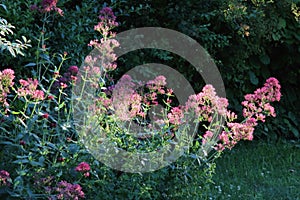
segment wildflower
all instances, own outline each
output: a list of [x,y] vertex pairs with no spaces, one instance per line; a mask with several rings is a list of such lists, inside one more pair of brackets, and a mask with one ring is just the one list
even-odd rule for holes
[[42,0],[41,5],[41,7],[40,7],[35,4],[30,6],[30,10],[32,11],[36,11],[36,10],[40,12],[41,13],[46,13],[52,11],[52,10],[57,12],[60,16],[63,16],[63,12],[62,9],[58,8],[57,5],[58,0]]
[[56,194],[57,199],[71,200],[76,200],[80,199],[85,198],[85,195],[83,191],[82,192],[82,187],[78,184],[73,184],[69,183],[66,181],[60,181],[55,188],[54,191],[58,193],[57,196]]
[[85,162],[81,162],[75,169],[75,171],[82,172],[85,177],[87,177],[91,174],[89,174],[90,169],[91,169],[89,164]]
[[62,89],[63,89],[67,87],[67,84],[66,84],[62,82],[61,81],[60,86]]
[[44,98],[44,92],[40,90],[37,90],[33,92],[32,97],[33,99],[37,101],[45,99]]
[[1,84],[5,87],[12,87],[14,84],[13,79],[15,78],[14,73],[14,71],[10,69],[7,69],[3,70],[1,73],[0,71],[0,75],[1,79],[0,77]]
[[54,128],[58,125],[56,123],[50,123],[50,127]]
[[23,146],[27,145],[25,144],[27,143],[23,140],[20,140],[19,144]]
[[179,108],[179,107],[175,107],[171,109],[171,113],[167,113],[169,114],[167,115],[170,123],[174,124],[175,125],[180,125],[182,123],[182,119],[184,116],[182,109]]
[[53,100],[54,98],[54,96],[50,95],[46,98],[49,100]]
[[63,162],[65,159],[62,157],[58,157],[57,160],[59,162]]
[[49,115],[50,114],[46,113],[42,115],[42,118],[47,119],[48,119]]
[[30,6],[30,10],[33,11],[38,10],[38,6],[35,4]]
[[38,84],[38,80],[29,78],[26,80],[22,80],[24,79],[19,80],[20,83],[22,87],[21,87],[17,90],[17,94],[19,98],[22,97],[26,97],[30,98],[35,101],[44,100],[44,92],[41,90],[37,90]]
[[4,112],[5,114],[8,110],[9,105],[7,101],[7,96],[10,91],[10,88],[13,87],[14,83],[13,81],[15,77],[14,75],[14,71],[10,69],[6,69],[1,72],[0,70],[0,105],[2,104],[5,108]]
[[139,94],[135,93],[131,96],[131,101],[132,101],[130,106],[131,108],[130,113],[130,117],[132,117],[132,118],[136,116],[139,112],[140,113],[141,108],[141,104],[142,98]]
[[166,78],[164,76],[160,75],[161,76],[158,76],[153,80],[148,81],[147,83],[147,87],[151,90],[156,90],[161,91],[159,92],[163,94],[166,92],[162,91],[162,86],[163,88],[166,84]]
[[57,78],[59,76],[59,72],[57,71],[55,71],[54,74],[54,78]]
[[11,180],[10,175],[7,171],[3,170],[1,170],[0,173],[0,186],[9,186],[11,184]]
[[43,12],[49,12],[53,10],[57,12],[59,15],[63,16],[63,11],[61,9],[56,6],[58,1],[59,0],[44,0],[41,2],[42,8],[40,11]]
[[210,131],[206,131],[206,132],[203,136],[202,144],[204,144],[202,145],[206,144],[207,141],[212,138],[214,134],[212,134],[214,133]]
[[123,121],[127,121],[131,119],[129,112],[130,105],[132,101],[131,100],[132,97],[135,93],[134,89],[135,85],[132,81],[131,77],[128,75],[123,75],[116,85],[113,91],[112,104],[114,108],[115,112],[115,113],[120,120]]
[[75,85],[77,78],[78,77],[71,75],[70,80],[71,78],[72,83],[74,83]]
[[266,116],[271,116],[275,117],[276,115],[275,110],[274,112],[274,107],[269,104],[271,103],[269,102],[280,101],[281,93],[280,91],[281,87],[277,79],[276,79],[272,77],[268,79],[267,78],[266,82],[262,88],[258,88],[254,93],[255,94],[249,94],[245,95],[245,101],[242,102],[243,107],[244,105],[243,112],[243,116],[249,118],[255,116],[257,121],[258,120],[263,121],[263,123]]
[[69,72],[74,76],[76,76],[79,70],[77,66],[70,66],[68,69]]

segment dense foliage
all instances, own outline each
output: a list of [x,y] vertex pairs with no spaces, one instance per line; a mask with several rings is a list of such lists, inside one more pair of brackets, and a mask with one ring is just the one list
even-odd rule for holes
[[[228,1],[217,0],[209,1],[165,1],[111,1],[110,5],[116,11],[117,19],[120,23],[117,32],[135,27],[156,26],[177,30],[192,37],[208,50],[215,60],[225,82],[227,96],[236,111],[240,110],[239,104],[244,94],[251,91],[260,83],[270,76],[277,77],[285,89],[283,93],[282,103],[278,107],[281,118],[261,127],[257,136],[267,136],[274,139],[278,137],[299,138],[298,122],[299,114],[299,76],[300,51],[299,46],[300,37],[299,1],[267,1],[263,0],[253,1],[232,0]],[[82,1],[66,1],[58,1],[58,7],[62,7],[64,12],[63,18],[58,15],[50,19],[50,23],[44,34],[46,41],[46,47],[50,53],[62,53],[66,51],[71,58],[65,62],[69,65],[79,65],[91,49],[86,45],[91,38],[97,38],[96,34],[92,29],[97,18],[98,11],[105,3],[90,0]],[[17,1],[13,2],[3,1],[4,7],[0,7],[1,16],[6,19],[17,28],[13,38],[20,38],[24,35],[32,41],[32,45],[36,46],[41,28],[41,13],[33,12],[28,8],[36,1]],[[187,63],[176,56],[162,51],[145,51],[141,53],[137,52],[131,54],[127,57],[131,62],[122,63],[124,71],[129,69],[136,64],[141,64],[149,60],[159,61],[173,67],[186,75],[191,82],[195,83],[195,90],[200,91],[203,85],[198,81],[201,77],[193,77],[192,67]],[[13,68],[20,75],[33,69],[29,67],[24,70],[20,70],[30,62],[29,58],[35,55],[35,49],[29,49],[26,53],[26,57],[19,57],[15,58],[7,57],[7,53],[1,54],[2,68]]]
[[[180,198],[201,199],[207,197],[206,189],[211,182],[215,166],[214,159],[218,157],[225,148],[231,149],[240,139],[252,140],[255,126],[259,126],[259,131],[255,132],[254,137],[299,139],[300,135],[298,130],[300,113],[299,98],[300,35],[299,2],[284,0],[275,2],[260,0],[245,1],[239,0],[185,1],[119,1],[103,2],[91,0],[78,1],[74,0],[45,0],[41,1],[33,0],[12,1],[4,0],[0,3],[1,33],[0,103],[1,112],[0,165],[0,198],[26,198],[77,199],[85,198],[106,199],[176,199]],[[188,100],[186,110],[193,108],[200,119],[208,123],[215,110],[226,110],[223,114],[226,121],[225,131],[216,136],[208,130],[199,134],[195,141],[195,148],[213,140],[212,147],[217,150],[210,160],[202,160],[197,157],[196,149],[192,149],[173,164],[152,173],[132,174],[112,170],[93,157],[79,140],[73,119],[71,89],[76,86],[77,74],[83,72],[78,69],[92,49],[108,39],[96,32],[102,10],[106,6],[112,7],[117,17],[114,31],[119,32],[132,28],[149,26],[164,27],[179,31],[195,39],[212,55],[222,75],[225,85],[229,105],[225,98],[220,98],[214,93],[214,89],[204,83],[202,79],[185,60],[169,52],[150,49],[134,51],[117,59],[117,66],[107,66],[107,74],[114,70],[117,78],[134,66],[153,61],[168,65],[182,73],[191,83],[197,93]],[[122,148],[145,150],[138,140],[133,140],[125,133],[120,134],[121,129],[113,129],[111,136]],[[181,108],[171,106],[167,102],[168,109],[166,131],[173,133],[183,116]],[[113,126],[114,115],[107,109],[101,121]],[[258,121],[265,122],[265,116],[275,116],[276,109],[278,117],[263,125],[258,125]],[[240,116],[241,123],[234,122],[236,115],[226,111],[228,106]],[[260,86],[271,76],[278,78],[283,90],[281,97],[279,84],[276,78],[268,79],[262,88],[253,91]],[[197,109],[205,104],[204,112],[209,108],[204,118]],[[274,109],[269,103],[281,99]],[[142,113],[136,112],[133,119],[137,121]],[[99,96],[109,101],[109,96]],[[101,89],[111,85],[99,85]],[[140,94],[134,93],[135,97],[141,97]],[[167,92],[160,93],[155,90],[159,96]],[[129,106],[133,107],[134,100]],[[134,145],[142,146],[138,149]]]

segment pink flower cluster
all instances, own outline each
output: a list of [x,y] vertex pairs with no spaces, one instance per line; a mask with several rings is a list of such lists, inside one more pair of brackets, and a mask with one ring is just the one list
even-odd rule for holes
[[[129,75],[125,75],[121,77],[121,78],[115,86],[113,91],[112,104],[115,111],[116,116],[121,120],[124,121],[128,121],[130,120],[140,112],[141,102],[140,103],[141,97],[135,91],[135,85],[132,81],[132,79]],[[130,105],[133,104],[133,108],[130,112]]]
[[95,55],[91,56],[88,56],[85,61],[85,64],[91,68],[93,72],[94,71],[104,72],[116,70],[117,66],[115,62],[117,59],[116,55],[114,52],[114,48],[118,47],[120,43],[116,40],[111,38],[115,36],[115,33],[111,32],[111,30],[117,26],[118,26],[118,23],[114,21],[116,18],[113,13],[111,9],[112,8],[104,7],[100,12],[100,17],[99,15],[100,22],[93,28],[101,34],[103,38],[100,41],[96,39],[97,40],[91,40],[88,46],[92,46],[93,47],[98,51]]
[[17,92],[18,97],[25,97],[34,101],[37,101],[44,100],[44,93],[42,90],[38,90],[37,88],[39,83],[38,80],[30,78],[29,78],[26,80],[20,79],[19,81],[21,85]]
[[227,112],[228,101],[226,98],[218,97],[213,86],[209,84],[205,86],[204,87],[200,93],[192,95],[189,97],[187,102],[185,106],[185,111],[189,113],[190,114],[195,114],[195,117],[200,121],[204,121],[211,122],[212,118],[215,113],[217,113],[221,115],[226,115],[228,111]]
[[94,28],[94,30],[98,31],[104,38],[107,38],[109,34],[114,35],[114,33],[111,33],[110,30],[118,26],[118,23],[114,20],[116,20],[116,17],[113,12],[111,8],[107,7],[104,7],[100,12],[100,13],[99,17],[100,21]]
[[40,8],[36,5],[32,5],[30,6],[30,10],[34,11],[35,10],[36,10],[42,13],[46,13],[51,11],[53,10],[59,14],[61,16],[63,16],[63,12],[62,9],[58,8],[57,5],[58,0],[42,0],[41,4],[41,8]]
[[52,87],[52,91],[54,94],[56,90],[60,88],[63,89],[67,88],[70,84],[75,85],[77,81],[77,75],[79,72],[79,70],[77,66],[70,66],[66,72],[60,78],[59,72],[54,72],[54,78],[58,78],[55,82]]
[[3,170],[1,170],[0,173],[0,186],[10,186],[11,184],[11,180],[10,175],[7,171]]
[[266,80],[266,82],[263,87],[256,90],[253,94],[249,94],[245,95],[245,101],[241,102],[244,107],[243,111],[243,115],[246,119],[241,123],[234,123],[229,120],[227,123],[228,130],[221,133],[219,137],[220,143],[215,148],[221,151],[227,148],[231,149],[238,141],[243,140],[252,140],[253,138],[254,127],[258,125],[258,121],[264,122],[266,116],[271,116],[276,117],[274,106],[273,108],[270,104],[271,102],[280,101],[281,94],[280,89],[281,87],[278,80],[272,77]]
[[85,162],[81,162],[75,169],[75,171],[83,173],[84,176],[87,177],[91,174],[89,172],[90,170],[91,169],[89,164]]
[[[200,93],[193,95],[191,95],[185,105],[181,107],[173,107],[167,116],[169,123],[176,126],[181,125],[184,123],[185,116],[190,117],[194,116],[195,119],[199,122],[210,122],[214,124],[212,127],[219,129],[221,125],[213,123],[218,123],[212,120],[217,116],[221,117],[220,120],[225,120],[225,125],[222,126],[224,130],[218,135],[210,130],[207,130],[205,134],[202,137],[202,143],[203,145],[210,141],[217,139],[215,149],[221,151],[227,148],[231,149],[239,140],[252,140],[253,138],[254,127],[257,125],[258,121],[264,122],[265,116],[276,116],[274,107],[269,104],[275,101],[279,101],[281,96],[279,83],[277,79],[273,78],[269,78],[264,85],[264,87],[258,89],[252,94],[245,95],[245,101],[241,102],[244,107],[243,113],[245,120],[239,123],[233,121],[238,117],[235,113],[228,110],[228,100],[225,98],[218,97],[212,85],[206,85]],[[149,83],[152,89],[160,89],[159,87],[151,85],[154,81],[150,81]],[[158,85],[160,83],[164,84],[164,79],[158,78],[162,81],[157,81]]]
[[102,38],[99,43],[99,41],[98,40],[94,40],[90,41],[89,46],[93,46],[97,51],[98,49],[98,55],[88,56],[85,61],[85,64],[89,66],[97,67],[103,71],[111,71],[116,70],[117,66],[115,62],[117,60],[117,56],[114,52],[114,48],[118,47],[119,45],[118,41],[114,39],[106,39]]
[[179,125],[181,124],[184,117],[184,115],[183,110],[178,107],[174,107],[173,109],[172,107],[170,114],[169,112],[167,116],[170,123],[175,125]]
[[270,102],[279,101],[280,101],[281,95],[280,91],[281,87],[277,79],[270,77],[266,82],[262,88],[257,89],[254,93],[255,94],[249,94],[245,95],[245,101],[241,102],[244,107],[243,112],[243,116],[246,118],[254,118],[258,121],[260,121],[264,122],[266,116],[271,116],[275,117],[276,115],[274,107],[270,105]]
[[2,71],[0,71],[0,106],[4,106],[5,108],[5,113],[7,112],[7,108],[9,105],[7,101],[7,94],[10,93],[10,88],[13,87],[14,83],[13,81],[15,77],[14,75],[14,71],[10,69],[5,69]]
[[[144,85],[141,83],[135,84],[131,77],[128,75],[124,75],[114,87],[113,90],[112,101],[112,105],[118,118],[123,121],[128,121],[133,119],[136,117],[140,117],[145,118],[149,109],[153,106],[158,104],[158,95],[164,95],[168,96],[172,95],[173,91],[165,88],[166,82],[166,78],[163,76],[159,76],[154,79],[149,81]],[[177,124],[181,116],[177,117],[178,110],[174,109],[170,115],[171,121]],[[166,103],[171,103],[171,99],[167,98]],[[136,90],[141,87],[143,89]]]
[[54,189],[54,191],[58,193],[56,196],[57,199],[70,200],[77,200],[85,198],[85,195],[83,191],[82,192],[82,187],[78,184],[73,184],[69,183],[66,181],[60,181]]

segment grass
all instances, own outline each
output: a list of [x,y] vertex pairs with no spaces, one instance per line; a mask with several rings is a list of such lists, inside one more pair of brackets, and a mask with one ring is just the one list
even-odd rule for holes
[[217,162],[216,174],[214,176],[214,181],[215,183],[211,190],[210,199],[245,199],[254,200],[262,199],[266,200],[270,199],[279,200],[300,200],[300,148],[287,142],[271,143],[257,141],[252,142],[246,142],[239,145],[230,151],[225,153]]

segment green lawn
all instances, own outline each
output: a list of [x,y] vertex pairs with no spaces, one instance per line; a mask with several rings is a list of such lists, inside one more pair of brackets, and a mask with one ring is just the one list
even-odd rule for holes
[[214,177],[215,184],[212,188],[210,199],[278,199],[295,200],[300,199],[300,148],[294,145],[284,142],[269,144],[265,142],[254,141],[252,142],[246,142],[237,146],[231,151],[225,153],[217,162],[217,166],[216,173]]

